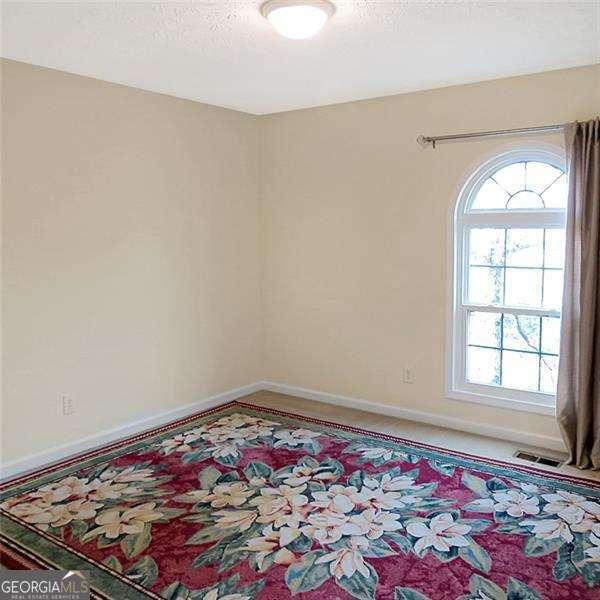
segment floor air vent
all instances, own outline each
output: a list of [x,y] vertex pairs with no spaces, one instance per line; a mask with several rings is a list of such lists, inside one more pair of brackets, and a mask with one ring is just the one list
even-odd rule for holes
[[562,461],[551,457],[534,455],[528,452],[521,451],[517,451],[514,456],[520,459],[525,460],[530,462],[554,467],[558,467],[562,465]]

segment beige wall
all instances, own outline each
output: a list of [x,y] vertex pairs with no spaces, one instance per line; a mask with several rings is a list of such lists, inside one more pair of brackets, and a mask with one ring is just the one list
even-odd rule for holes
[[[600,107],[600,66],[544,74],[280,114],[261,118],[5,60],[2,64],[3,180],[3,460],[10,460],[261,379],[265,379],[554,437],[558,434],[552,418],[445,400],[444,385],[449,216],[461,181],[478,161],[516,141],[475,141],[423,149],[414,142],[418,134],[536,125],[589,117]],[[60,394],[70,394],[76,403],[75,415],[62,417]],[[416,383],[403,385],[401,371],[404,365],[416,368]],[[542,142],[561,144],[560,136],[545,136]]]
[[[4,366],[2,414],[3,460],[10,460],[149,415],[199,400],[209,395],[258,380],[261,366],[261,320],[259,280],[257,117],[14,62],[2,62],[3,181],[3,316]],[[60,394],[72,395],[77,413],[62,417]]]
[[[555,72],[273,115],[263,118],[263,217],[266,378],[270,380],[552,437],[559,437],[553,417],[510,411],[445,399],[444,384],[448,291],[449,217],[461,182],[472,167],[487,156],[516,142],[502,139],[441,145],[435,150],[422,148],[414,142],[418,135],[542,125],[592,117],[600,107],[600,66]],[[402,366],[415,367],[416,383],[402,383]],[[561,136],[543,136],[543,142],[561,144]],[[526,145],[536,141],[528,137],[517,142]]]

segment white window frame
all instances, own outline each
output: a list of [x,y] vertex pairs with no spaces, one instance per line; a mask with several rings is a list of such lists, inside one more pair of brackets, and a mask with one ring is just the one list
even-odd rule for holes
[[498,170],[514,162],[533,161],[545,162],[566,171],[564,154],[557,148],[521,148],[507,151],[488,160],[473,172],[460,191],[451,222],[452,242],[452,262],[450,272],[450,296],[451,315],[447,344],[448,353],[446,387],[446,396],[451,399],[472,402],[516,410],[551,415],[555,415],[556,399],[554,394],[518,390],[504,387],[470,383],[466,380],[467,324],[467,310],[550,316],[561,316],[561,311],[500,307],[496,305],[479,305],[468,303],[466,296],[466,277],[468,258],[468,233],[471,228],[495,227],[542,228],[564,228],[566,223],[566,209],[542,209],[532,210],[516,209],[512,211],[474,210],[466,212],[467,207],[488,177]]

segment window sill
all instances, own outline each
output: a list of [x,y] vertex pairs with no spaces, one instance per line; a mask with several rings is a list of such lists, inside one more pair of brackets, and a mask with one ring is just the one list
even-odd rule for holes
[[[544,415],[555,417],[556,413],[555,400],[555,396],[548,396],[540,394],[541,397],[539,401],[529,399],[525,400],[514,398],[509,398],[498,395],[490,395],[477,392],[462,390],[449,390],[446,394],[447,399],[463,401],[511,410],[522,412],[534,413]],[[543,401],[543,397],[548,398],[548,402]],[[500,394],[503,391],[499,390]]]

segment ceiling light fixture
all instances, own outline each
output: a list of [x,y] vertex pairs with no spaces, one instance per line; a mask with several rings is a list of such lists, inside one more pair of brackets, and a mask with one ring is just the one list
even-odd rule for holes
[[312,37],[318,33],[335,11],[335,6],[327,0],[268,0],[261,5],[262,14],[282,36],[294,39],[304,39]]

